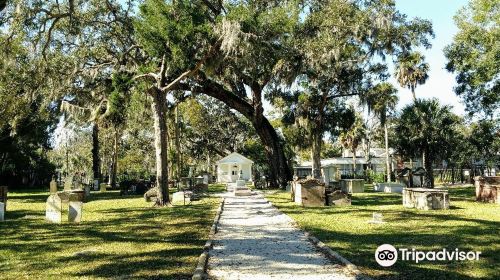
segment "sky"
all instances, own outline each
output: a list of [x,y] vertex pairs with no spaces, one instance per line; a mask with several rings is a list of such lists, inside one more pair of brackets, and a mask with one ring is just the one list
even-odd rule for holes
[[[437,97],[442,104],[452,105],[454,113],[464,115],[464,107],[460,102],[459,97],[453,92],[453,88],[456,84],[454,75],[445,69],[446,59],[442,50],[452,42],[454,36],[458,30],[454,23],[453,18],[459,9],[467,5],[468,0],[396,0],[396,7],[402,13],[406,14],[410,18],[417,17],[430,20],[433,24],[433,28],[435,33],[435,37],[432,41],[432,48],[428,50],[421,50],[430,66],[429,78],[425,84],[417,87],[416,92],[417,98],[428,98]],[[398,105],[398,110],[405,105],[412,102],[411,92],[407,89],[401,88],[392,76],[390,82],[398,87],[400,101]]]

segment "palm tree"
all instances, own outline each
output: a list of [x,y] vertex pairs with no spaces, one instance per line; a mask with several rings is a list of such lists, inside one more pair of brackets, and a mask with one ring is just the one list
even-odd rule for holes
[[453,139],[457,133],[457,125],[459,122],[459,118],[451,112],[451,107],[447,105],[441,105],[437,99],[433,99],[425,100],[419,99],[416,103],[408,105],[402,109],[401,115],[395,130],[398,150],[403,154],[411,157],[421,153],[423,157],[425,169],[427,170],[426,185],[430,187],[434,187],[434,183],[432,169],[432,163],[436,160],[444,157],[448,151],[452,148]]
[[364,138],[366,133],[365,125],[361,116],[357,114],[355,120],[350,129],[341,133],[339,139],[341,144],[344,148],[348,149],[352,152],[353,162],[353,176],[356,177],[356,151],[358,147]]
[[361,96],[361,100],[368,108],[369,112],[372,111],[379,119],[380,125],[384,127],[384,134],[386,157],[386,166],[387,182],[391,182],[391,170],[389,158],[388,136],[387,113],[392,110],[396,107],[398,101],[397,90],[392,84],[385,82],[378,84],[369,91],[365,95]]
[[413,100],[416,101],[415,89],[417,85],[421,85],[425,83],[428,78],[429,64],[425,62],[425,57],[421,53],[417,52],[410,52],[412,53],[407,53],[400,56],[398,58],[395,65],[396,71],[395,75],[398,82],[402,87],[405,87],[411,90],[413,96]]

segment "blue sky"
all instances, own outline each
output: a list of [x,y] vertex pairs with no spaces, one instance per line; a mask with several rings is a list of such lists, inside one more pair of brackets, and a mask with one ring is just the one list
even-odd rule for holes
[[[416,92],[417,98],[426,98],[437,97],[444,104],[448,104],[454,107],[454,112],[458,114],[463,114],[464,108],[459,99],[452,90],[455,85],[455,80],[454,75],[450,73],[445,69],[446,59],[443,53],[444,47],[452,42],[454,36],[458,31],[454,23],[453,18],[459,9],[467,5],[468,1],[464,0],[396,0],[397,9],[411,18],[418,17],[432,21],[435,34],[435,39],[432,40],[432,48],[428,50],[421,50],[430,66],[429,80],[424,85],[417,87]],[[400,108],[412,101],[410,90],[400,88],[394,78],[391,78],[391,82],[399,87],[399,93],[400,101],[397,108]]]

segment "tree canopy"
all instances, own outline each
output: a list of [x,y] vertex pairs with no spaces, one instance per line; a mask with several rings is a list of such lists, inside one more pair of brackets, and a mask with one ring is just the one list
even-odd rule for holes
[[487,118],[498,119],[500,107],[500,80],[499,76],[500,62],[500,46],[497,39],[500,38],[500,2],[493,0],[472,0],[467,6],[460,10],[454,18],[459,31],[454,37],[453,42],[445,48],[444,53],[448,60],[446,67],[447,70],[456,74],[456,83],[455,92],[465,103],[468,114],[481,114]]

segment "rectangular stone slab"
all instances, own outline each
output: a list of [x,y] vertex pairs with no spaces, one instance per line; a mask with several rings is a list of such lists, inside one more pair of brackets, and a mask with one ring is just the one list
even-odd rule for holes
[[340,182],[340,186],[343,191],[347,193],[360,193],[364,192],[364,180],[362,179],[342,179]]
[[403,188],[403,206],[409,208],[415,208],[421,210],[426,210],[449,209],[449,199],[448,190],[437,189],[421,188]]
[[326,202],[325,191],[325,186],[323,185],[310,186],[305,186],[303,185],[301,189],[302,203],[303,206],[308,207],[325,206]]
[[62,202],[60,198],[57,194],[53,194],[48,197],[46,204],[46,220],[53,223],[61,223],[62,219]]
[[496,176],[484,177],[478,176],[474,178],[475,182],[476,200],[482,202],[487,202],[500,204],[500,176]]

